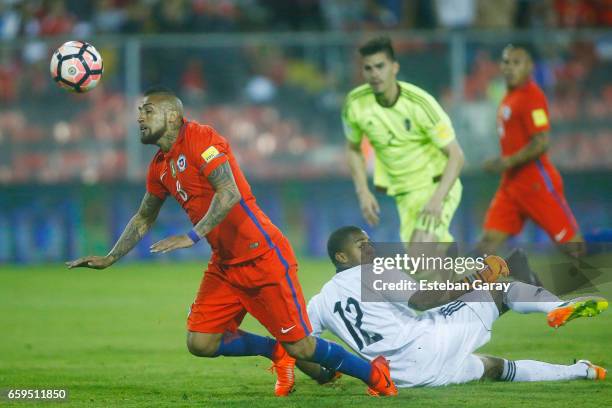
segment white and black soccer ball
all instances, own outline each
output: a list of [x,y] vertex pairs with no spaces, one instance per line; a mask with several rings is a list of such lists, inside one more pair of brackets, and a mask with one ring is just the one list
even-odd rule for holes
[[87,92],[96,87],[102,78],[103,70],[103,61],[101,56],[97,50],[90,44],[82,41],[69,41],[60,46],[54,53],[51,59],[50,66],[50,70],[53,80],[57,82],[59,86],[72,92],[82,93]]

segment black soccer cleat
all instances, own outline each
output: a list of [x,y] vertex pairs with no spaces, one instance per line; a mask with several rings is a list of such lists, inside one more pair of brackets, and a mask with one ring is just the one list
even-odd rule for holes
[[506,259],[506,262],[510,270],[510,276],[519,281],[532,285],[541,287],[543,286],[541,281],[536,274],[530,267],[528,261],[526,253],[521,248],[515,248]]

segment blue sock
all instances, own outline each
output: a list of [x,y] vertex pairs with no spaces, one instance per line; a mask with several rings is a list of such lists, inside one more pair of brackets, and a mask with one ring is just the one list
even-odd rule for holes
[[359,379],[368,384],[370,380],[371,370],[371,366],[369,362],[347,351],[339,345],[320,338],[316,338],[316,345],[314,353],[310,361],[318,363],[326,368],[335,370]]
[[274,348],[277,340],[241,331],[236,332],[238,333],[225,333],[221,341],[215,356],[255,356],[259,355],[271,359]]

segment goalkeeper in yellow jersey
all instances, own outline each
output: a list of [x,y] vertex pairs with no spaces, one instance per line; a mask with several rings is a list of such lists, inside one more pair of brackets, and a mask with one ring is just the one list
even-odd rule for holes
[[347,144],[348,161],[363,216],[370,225],[376,225],[379,221],[379,205],[368,186],[365,162],[361,148],[362,137],[366,136],[374,149],[376,158],[375,185],[386,188],[387,194],[395,198],[401,222],[400,236],[403,242],[452,242],[453,238],[449,232],[450,221],[461,199],[462,186],[458,177],[464,163],[464,155],[458,143],[449,117],[431,95],[414,85],[396,80],[399,68],[390,39],[385,36],[371,40],[359,48],[362,59],[362,71],[366,84],[357,87],[348,94],[343,108],[342,117]]

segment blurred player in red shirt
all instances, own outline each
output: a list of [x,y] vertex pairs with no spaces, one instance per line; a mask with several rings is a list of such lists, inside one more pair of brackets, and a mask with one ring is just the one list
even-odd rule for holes
[[570,255],[577,256],[583,251],[583,241],[575,219],[564,197],[562,177],[551,162],[546,152],[549,145],[549,133],[550,127],[547,101],[543,92],[531,78],[533,67],[533,61],[526,47],[510,45],[503,50],[501,70],[505,78],[508,90],[498,109],[497,118],[501,149],[501,157],[487,161],[483,167],[489,172],[502,173],[502,180],[486,214],[484,225],[484,234],[479,245],[480,252],[491,254],[510,236],[518,234],[522,229],[526,219],[531,219],[548,233],[551,239],[557,244],[580,243],[572,245],[558,245],[562,250]]
[[[69,267],[107,268],[130,251],[152,226],[167,196],[172,195],[186,212],[194,226],[187,234],[170,237],[151,245],[151,253],[165,253],[176,249],[190,247],[205,237],[212,248],[212,255],[187,321],[187,347],[192,354],[202,357],[261,355],[271,359],[277,373],[276,396],[286,396],[293,390],[295,358],[320,364],[322,380],[341,372],[363,380],[375,394],[396,395],[398,390],[390,379],[388,363],[384,358],[378,358],[371,363],[326,340],[310,336],[311,329],[300,284],[297,278],[297,262],[290,243],[259,207],[226,139],[219,135],[212,127],[184,120],[182,103],[171,91],[164,88],[148,90],[139,108],[139,120],[142,144],[157,144],[160,148],[149,165],[145,195],[138,211],[128,224],[112,250],[105,257],[89,256],[67,263]],[[237,330],[247,312],[253,315],[277,340]]]

